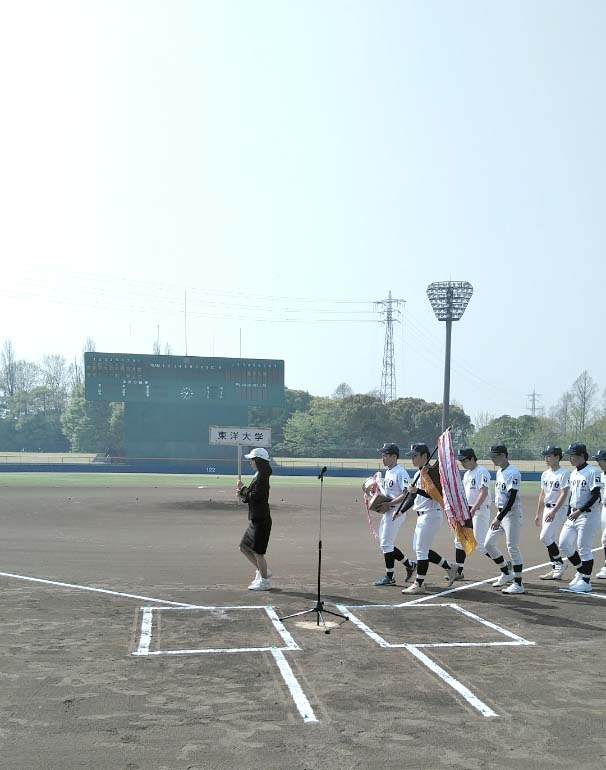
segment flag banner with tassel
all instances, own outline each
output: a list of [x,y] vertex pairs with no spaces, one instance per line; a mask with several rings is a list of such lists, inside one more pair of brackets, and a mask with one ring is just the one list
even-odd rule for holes
[[371,510],[375,510],[375,502],[381,500],[383,501],[388,499],[384,494],[383,482],[381,472],[377,471],[373,476],[369,478],[364,482],[362,487],[364,504],[367,516],[367,520],[370,531],[377,541],[379,537],[373,525],[371,517]]
[[471,525],[471,518],[469,514],[469,508],[463,486],[452,445],[451,431],[447,430],[438,437],[438,458],[440,480],[444,502],[444,509],[449,525],[455,532],[467,555],[473,552],[477,544]]

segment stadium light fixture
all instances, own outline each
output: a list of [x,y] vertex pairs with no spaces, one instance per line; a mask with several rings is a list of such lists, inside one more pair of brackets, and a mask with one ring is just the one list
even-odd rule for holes
[[449,281],[445,282],[438,282],[430,284],[427,289],[427,295],[437,320],[446,322],[446,334],[444,380],[442,427],[442,432],[448,427],[450,391],[450,370],[452,322],[461,319],[473,294],[473,288],[470,283],[462,281]]

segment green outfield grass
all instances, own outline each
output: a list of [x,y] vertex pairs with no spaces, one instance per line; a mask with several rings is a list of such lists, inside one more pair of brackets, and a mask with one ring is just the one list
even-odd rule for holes
[[[134,487],[193,487],[218,488],[236,484],[236,475],[155,474],[107,473],[51,473],[19,472],[17,473],[0,473],[0,487],[14,486],[31,487],[104,487],[111,488]],[[274,476],[270,479],[272,487],[319,487],[318,479],[313,476]],[[355,478],[332,477],[327,475],[324,482],[325,488],[334,487],[361,490],[363,479]],[[536,482],[522,482],[522,491],[531,494],[535,491],[538,495],[540,484]],[[251,476],[243,476],[244,483],[250,480]]]
[[[329,468],[367,468],[370,476],[375,469],[382,468],[380,456],[366,458],[338,458],[332,457],[320,458],[304,457],[306,458],[277,457],[273,458],[275,463],[288,468],[296,468],[302,466],[321,467],[325,465]],[[0,452],[0,463],[38,464],[42,463],[57,464],[68,464],[72,463],[89,464],[96,455],[89,453],[45,453],[23,452]],[[546,466],[543,460],[517,460],[512,457],[512,461],[521,471],[544,471]],[[409,471],[414,469],[408,458],[402,457],[399,463]],[[189,461],[207,464],[212,464],[212,458],[194,458]],[[491,459],[484,459],[479,462],[490,470],[494,469]]]

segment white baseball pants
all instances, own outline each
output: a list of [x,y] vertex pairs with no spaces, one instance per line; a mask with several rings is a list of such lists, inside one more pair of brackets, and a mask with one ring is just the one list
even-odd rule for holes
[[402,514],[394,520],[392,519],[393,513],[396,509],[391,510],[383,514],[380,522],[378,534],[379,538],[379,543],[382,553],[390,553],[394,550],[395,544],[395,539],[406,517],[406,513]]
[[601,511],[601,520],[602,532],[601,543],[604,548],[606,548],[606,506],[604,506]]
[[501,522],[501,526],[496,530],[489,529],[484,545],[487,553],[493,559],[498,558],[503,555],[497,546],[497,541],[503,533],[505,534],[507,550],[513,565],[518,565],[523,563],[520,547],[520,537],[523,518],[522,512],[510,511]]
[[441,509],[436,510],[431,510],[418,515],[413,537],[413,551],[415,551],[417,561],[427,559],[434,539],[442,524],[443,515]]
[[551,512],[551,508],[544,508],[543,512],[541,529],[539,538],[541,543],[547,547],[553,543],[557,543],[559,532],[566,519],[567,508],[563,505],[557,512],[552,522],[545,522],[545,516]]
[[[490,522],[490,506],[484,506],[473,515],[472,520],[474,536],[477,543],[476,552],[482,554],[487,553],[484,545],[489,528]],[[454,541],[456,549],[463,550],[463,546],[455,535]]]
[[600,518],[597,508],[596,510],[585,513],[581,513],[576,520],[571,520],[567,518],[562,529],[559,540],[559,547],[563,554],[568,557],[577,551],[582,561],[589,561],[593,559],[592,548],[594,538],[600,524]]

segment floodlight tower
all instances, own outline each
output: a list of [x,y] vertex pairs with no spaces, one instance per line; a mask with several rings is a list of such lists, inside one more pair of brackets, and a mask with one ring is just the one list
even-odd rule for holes
[[473,293],[473,286],[467,282],[448,281],[446,282],[438,282],[430,284],[427,289],[427,295],[437,319],[446,322],[446,335],[443,400],[442,433],[448,426],[450,390],[450,370],[452,322],[459,320],[463,315]]

